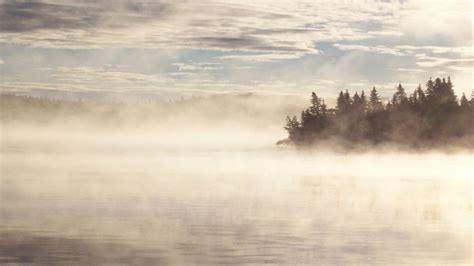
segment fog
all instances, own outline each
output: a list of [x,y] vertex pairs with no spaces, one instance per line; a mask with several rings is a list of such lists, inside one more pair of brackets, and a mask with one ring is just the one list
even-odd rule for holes
[[283,127],[286,114],[297,114],[304,99],[295,98],[289,101],[252,95],[244,97],[234,95],[208,99],[196,99],[163,105],[140,104],[113,106],[101,103],[83,103],[76,109],[71,107],[74,103],[61,102],[51,109],[51,103],[26,105],[21,101],[9,101],[9,105],[2,103],[0,209],[0,262],[18,264],[144,264],[157,265],[298,264],[324,265],[345,264],[409,264],[468,265],[472,263],[472,190],[473,158],[469,150],[431,150],[419,152],[398,149],[389,146],[347,152],[335,148],[333,142],[310,150],[275,145],[276,141],[285,137]]

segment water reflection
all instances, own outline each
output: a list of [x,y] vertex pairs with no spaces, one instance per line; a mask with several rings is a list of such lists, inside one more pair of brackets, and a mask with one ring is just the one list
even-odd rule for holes
[[[31,263],[49,265],[53,264],[196,265],[265,264],[423,264],[454,265],[471,263],[472,212],[470,175],[472,168],[469,155],[396,155],[373,155],[362,158],[339,155],[298,154],[287,150],[231,150],[165,151],[157,149],[145,154],[121,149],[121,152],[18,152],[3,150],[2,156],[0,262],[18,264]],[[450,167],[458,170],[451,174]]]

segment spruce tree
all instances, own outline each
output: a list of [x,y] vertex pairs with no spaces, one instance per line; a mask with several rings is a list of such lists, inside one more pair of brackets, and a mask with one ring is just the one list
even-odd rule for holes
[[315,116],[319,116],[322,115],[323,108],[322,106],[323,104],[321,98],[320,98],[315,94],[317,93],[312,92],[311,99],[311,105],[310,110],[311,114]]
[[337,108],[337,114],[341,115],[345,115],[349,113],[350,112],[352,100],[348,91],[347,89],[345,92],[345,93],[341,91],[337,100],[337,105],[336,110]]
[[344,111],[345,105],[345,100],[343,91],[340,91],[339,95],[337,99],[337,103],[336,107],[337,111],[337,114],[342,114],[345,110]]
[[297,141],[297,131],[299,128],[300,124],[295,116],[292,117],[288,116],[286,118],[286,126],[283,128],[288,132],[289,138],[292,141]]
[[375,111],[379,111],[384,108],[383,107],[381,100],[375,87],[374,86],[370,93],[368,107],[369,107],[369,111],[373,112]]
[[360,98],[361,98],[361,103],[363,111],[365,112],[367,108],[367,101],[364,90],[362,90]]
[[347,89],[346,90],[344,94],[344,97],[345,103],[347,107],[350,107],[351,103],[352,105],[352,100],[350,95]]
[[[359,96],[357,92],[356,92],[353,97],[352,110],[353,111],[357,114],[360,114],[364,112],[365,106],[365,100],[363,100],[361,96]],[[365,96],[364,97],[365,99]]]
[[426,97],[428,102],[433,102],[435,95],[434,83],[431,77],[430,78],[426,84]]
[[469,104],[470,104],[467,98],[463,92],[461,99],[460,100],[460,108],[463,110],[468,110],[469,108]]
[[424,92],[421,86],[421,84],[419,84],[416,90],[417,98],[417,103],[418,107],[422,108],[426,101],[426,97]]
[[397,89],[393,96],[392,101],[392,103],[394,107],[398,106],[401,107],[406,106],[407,102],[408,104],[408,99],[404,89],[402,85],[400,83],[397,87]]

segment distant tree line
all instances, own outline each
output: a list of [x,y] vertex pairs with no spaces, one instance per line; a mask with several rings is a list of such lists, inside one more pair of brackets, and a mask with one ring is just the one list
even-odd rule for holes
[[288,116],[285,128],[288,133],[288,139],[279,143],[290,143],[298,145],[310,145],[330,139],[343,140],[348,146],[352,143],[371,143],[376,144],[390,142],[419,146],[446,144],[454,140],[473,136],[473,100],[471,95],[470,100],[463,94],[458,101],[453,89],[453,84],[448,76],[447,80],[438,78],[428,80],[425,90],[419,85],[409,96],[401,84],[398,85],[390,101],[384,104],[375,87],[370,92],[367,97],[364,91],[352,95],[347,91],[340,91],[335,109],[328,109],[323,99],[319,97],[313,92],[311,96],[311,105],[301,113],[300,119]]

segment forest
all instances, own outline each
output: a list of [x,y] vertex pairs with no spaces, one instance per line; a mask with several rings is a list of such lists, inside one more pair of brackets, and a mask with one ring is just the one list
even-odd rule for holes
[[335,108],[328,108],[323,99],[313,92],[311,96],[310,106],[301,112],[301,118],[287,116],[285,129],[288,133],[288,138],[280,141],[276,144],[293,144],[297,146],[308,146],[317,145],[329,140],[338,140],[348,148],[359,145],[382,144],[392,143],[417,148],[443,146],[454,144],[473,147],[473,104],[472,95],[470,100],[463,94],[458,101],[457,97],[453,89],[454,85],[449,77],[447,79],[443,78],[429,79],[424,88],[420,85],[409,95],[400,83],[392,97],[385,105],[374,86],[367,97],[364,91],[356,92],[352,95],[346,90],[339,93]]
[[262,131],[271,128],[277,131],[275,138],[281,134],[281,124],[285,114],[293,114],[298,113],[300,108],[306,101],[303,97],[295,96],[264,95],[255,93],[216,94],[201,96],[193,96],[168,102],[158,101],[154,99],[145,101],[124,101],[81,99],[72,99],[26,96],[0,93],[0,121],[3,125],[20,124],[43,126],[57,125],[62,126],[78,125],[112,129],[119,127],[139,128],[150,127],[174,127],[178,126],[199,127],[212,131],[216,127],[234,126],[238,127],[249,126]]

